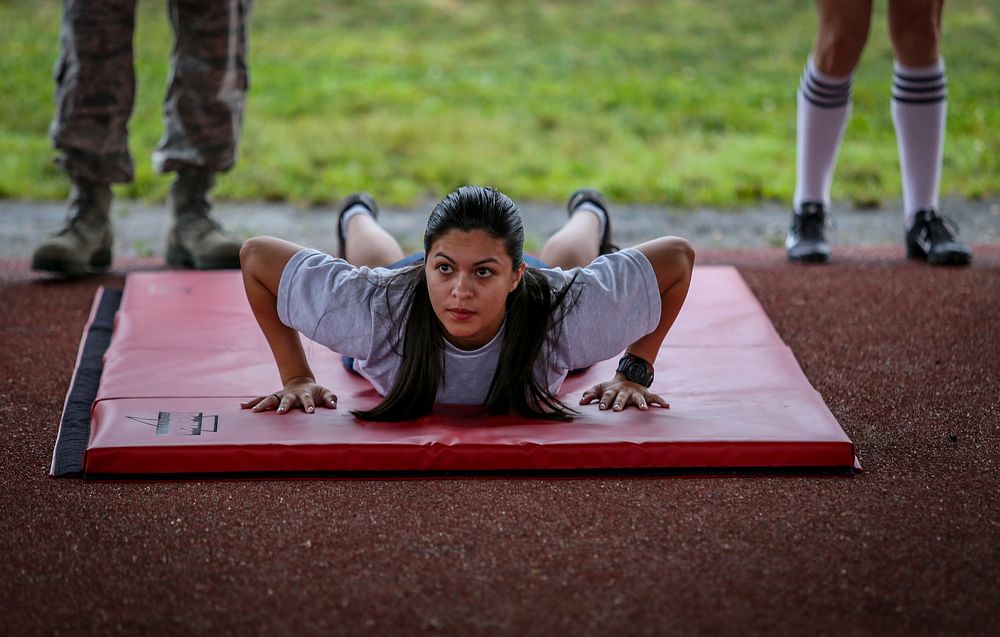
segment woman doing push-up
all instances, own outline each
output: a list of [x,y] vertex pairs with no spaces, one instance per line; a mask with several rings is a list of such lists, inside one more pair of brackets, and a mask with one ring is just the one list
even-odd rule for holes
[[584,188],[570,196],[567,223],[547,240],[538,260],[524,254],[524,230],[518,209],[510,199],[494,189],[466,185],[446,197],[430,213],[423,239],[424,253],[405,258],[399,243],[377,222],[378,207],[368,194],[350,195],[340,208],[340,259],[269,236],[246,241],[240,254],[247,297],[276,361],[283,388],[241,404],[253,411],[336,408],[336,394],[316,381],[297,332],[343,355],[347,367],[370,381],[383,399],[375,408],[351,412],[362,420],[402,421],[429,414],[435,403],[481,405],[490,413],[568,420],[578,413],[555,397],[568,373],[625,352],[614,376],[584,392],[579,405],[598,402],[601,409],[669,407],[662,397],[649,391],[655,358],[687,295],[694,261],[693,250],[684,238],[662,237],[619,251],[612,245],[608,205],[599,191]]

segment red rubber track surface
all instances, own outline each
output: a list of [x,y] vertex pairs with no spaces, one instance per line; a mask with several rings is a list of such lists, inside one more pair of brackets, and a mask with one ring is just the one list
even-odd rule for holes
[[[122,483],[51,479],[47,474],[57,426],[82,331],[97,285],[121,285],[121,273],[72,282],[53,282],[29,273],[25,262],[0,261],[0,303],[3,310],[0,387],[0,634],[428,634],[432,635],[663,634],[996,634],[1000,621],[1000,246],[977,246],[971,268],[935,268],[903,260],[900,248],[840,248],[832,266],[794,266],[777,250],[701,253],[699,262],[736,264],[857,449],[866,472],[856,477],[653,477],[134,482]],[[119,263],[126,270],[151,268],[152,261]]]

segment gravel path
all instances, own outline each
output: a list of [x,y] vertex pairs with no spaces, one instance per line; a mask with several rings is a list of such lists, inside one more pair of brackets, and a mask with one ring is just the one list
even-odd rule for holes
[[[664,208],[659,206],[618,206],[612,211],[616,242],[629,246],[656,235],[675,234],[689,238],[697,248],[756,248],[781,246],[789,219],[788,206],[767,203],[757,207],[733,210]],[[336,206],[303,209],[287,204],[251,203],[220,203],[215,212],[226,228],[243,235],[269,234],[328,251],[335,250]],[[28,258],[35,244],[60,226],[66,210],[63,202],[34,203],[0,199],[0,256],[17,259]],[[169,219],[165,206],[129,201],[114,202],[115,257],[163,256]],[[834,205],[835,228],[828,234],[835,246],[903,245],[899,202],[893,202],[880,210],[855,210],[844,205]],[[1000,244],[1000,197],[978,201],[945,199],[942,210],[958,224],[962,240],[975,244]],[[395,236],[400,237],[406,251],[417,249],[427,214],[434,202],[429,201],[412,209],[389,208],[382,211],[381,221]],[[528,235],[528,250],[538,250],[546,237],[563,222],[566,213],[563,204],[531,202],[521,204]]]

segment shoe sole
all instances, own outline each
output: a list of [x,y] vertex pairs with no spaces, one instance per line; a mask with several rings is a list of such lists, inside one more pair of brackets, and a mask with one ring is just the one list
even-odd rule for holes
[[112,255],[110,249],[102,249],[95,253],[87,263],[54,258],[34,257],[30,266],[32,270],[50,272],[64,275],[70,277],[81,277],[93,272],[99,273],[107,270],[112,265]]
[[950,252],[943,255],[935,256],[930,256],[921,249],[910,246],[907,246],[907,256],[909,259],[923,261],[933,265],[948,265],[957,266],[968,265],[971,261],[971,255],[959,252]]
[[913,260],[922,261],[932,265],[959,266],[969,265],[971,262],[971,256],[960,254],[952,254],[936,257],[930,257],[918,254],[908,254],[908,258]]
[[821,254],[806,254],[808,255],[793,256],[789,255],[788,260],[793,262],[804,263],[828,263],[830,259],[829,255]]
[[194,259],[189,252],[181,248],[174,246],[168,246],[166,254],[166,260],[167,264],[172,266],[189,267],[199,270],[209,270],[240,269],[241,265],[238,257],[234,258],[225,258],[216,260],[206,259]]

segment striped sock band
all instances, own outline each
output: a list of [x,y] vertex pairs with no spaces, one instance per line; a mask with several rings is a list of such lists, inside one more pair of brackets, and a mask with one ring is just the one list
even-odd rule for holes
[[935,65],[923,68],[901,68],[897,62],[894,67],[892,90],[892,98],[898,102],[910,104],[929,104],[944,101],[947,97],[947,79],[943,64],[940,62]]
[[810,57],[803,73],[797,97],[796,144],[796,186],[792,204],[797,212],[803,202],[816,202],[829,205],[831,183],[842,136],[851,110],[852,82],[851,74],[840,76],[827,75],[818,70]]
[[800,85],[800,93],[811,104],[820,108],[833,108],[842,107],[850,103],[852,83],[851,76],[835,78],[824,74],[816,70],[811,58],[803,73]]

